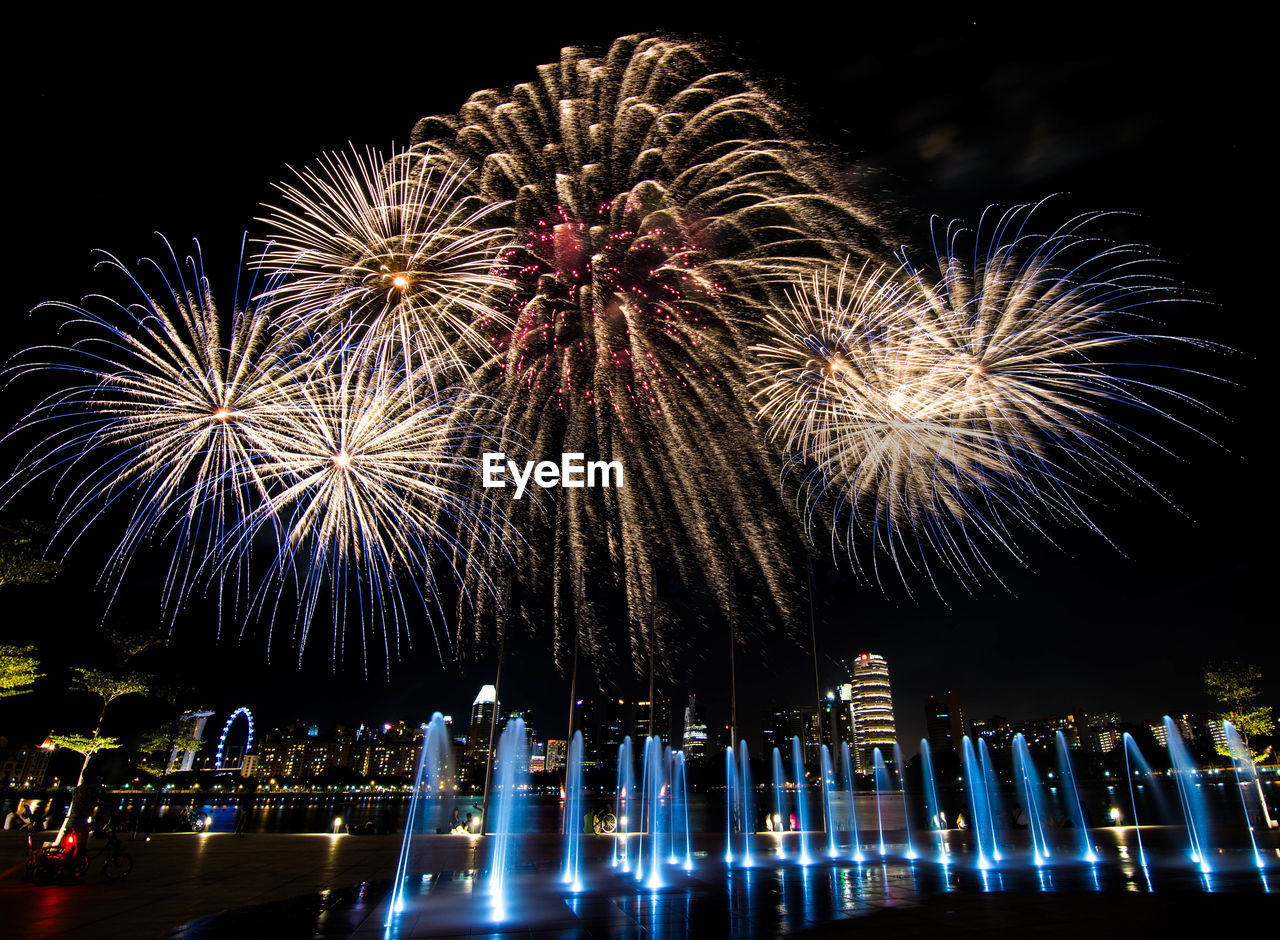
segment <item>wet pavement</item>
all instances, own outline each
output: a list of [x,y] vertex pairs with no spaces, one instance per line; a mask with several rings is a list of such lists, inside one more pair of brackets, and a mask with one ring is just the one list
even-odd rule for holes
[[[1274,923],[1279,912],[1280,856],[1269,844],[1266,869],[1260,874],[1238,850],[1214,858],[1215,872],[1205,877],[1169,846],[1144,871],[1121,837],[1101,829],[1096,838],[1105,860],[1095,867],[1061,857],[1042,870],[1014,856],[992,872],[980,872],[960,840],[952,866],[930,861],[820,862],[806,868],[767,860],[769,837],[760,837],[757,867],[725,872],[712,836],[697,840],[694,872],[668,867],[664,887],[653,893],[610,867],[611,838],[586,839],[587,891],[567,896],[559,882],[560,839],[553,835],[521,836],[509,904],[496,911],[484,878],[488,841],[464,836],[424,836],[417,839],[402,913],[389,913],[391,882],[400,848],[399,836],[173,834],[125,844],[137,863],[127,881],[109,884],[94,867],[84,884],[36,886],[21,880],[25,842],[19,834],[0,833],[0,858],[7,863],[0,881],[6,936],[33,938],[76,936],[224,940],[228,938],[547,937],[557,938],[847,936],[872,930],[878,938],[949,935],[1125,936],[1168,928],[1173,936],[1227,922]],[[1143,834],[1149,842],[1160,842],[1159,833]]]

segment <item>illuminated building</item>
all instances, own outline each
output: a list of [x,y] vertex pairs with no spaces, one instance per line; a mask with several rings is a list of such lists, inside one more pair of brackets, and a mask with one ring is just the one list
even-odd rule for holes
[[943,696],[930,696],[925,703],[927,735],[932,753],[937,756],[947,753],[960,754],[963,737],[966,731],[962,701],[959,695],[953,692],[948,692]]
[[817,766],[820,759],[820,748],[823,741],[823,726],[822,717],[816,705],[780,706],[762,715],[763,737],[761,754],[770,759],[773,748],[777,747],[786,762],[791,760],[793,738],[799,738],[804,762],[808,766]]
[[652,733],[660,738],[665,744],[670,742],[670,725],[669,700],[659,699],[653,703],[646,701],[638,701],[634,703],[634,715],[631,734],[634,746],[640,747],[649,735],[652,727]]
[[1121,745],[1123,736],[1119,727],[1120,723],[1119,716],[1114,712],[1092,713],[1086,714],[1077,709],[1076,718],[1077,736],[1080,740],[1080,745],[1084,750],[1100,754],[1108,753]]
[[354,767],[366,777],[394,777],[412,779],[416,776],[418,758],[421,752],[423,735],[422,729],[402,721],[384,726],[382,734],[366,742],[355,751]]
[[1061,731],[1070,749],[1079,750],[1083,744],[1076,717],[1072,713],[1041,718],[1014,721],[998,716],[973,723],[974,735],[986,741],[989,748],[1000,750],[1006,750],[1012,747],[1013,738],[1021,733],[1029,748],[1047,750],[1056,746],[1056,736]]
[[300,733],[294,728],[268,734],[256,759],[250,762],[246,755],[240,771],[243,776],[263,776],[293,779],[303,779],[315,777],[337,768],[351,766],[353,741],[340,734],[336,739],[322,738],[317,734]]
[[883,656],[863,652],[853,662],[851,689],[851,702],[853,714],[853,749],[856,772],[867,774],[874,770],[873,752],[878,746],[886,762],[893,762],[892,748],[896,740],[896,729],[888,668]]
[[206,707],[199,707],[184,712],[181,717],[182,722],[193,721],[193,725],[191,737],[196,744],[194,748],[174,748],[170,756],[169,771],[190,771],[193,767],[194,761],[205,731],[207,719],[214,714],[213,710]]
[[[601,759],[596,717],[597,713],[595,703],[588,699],[579,699],[575,704],[572,730],[576,733],[581,733],[583,737],[583,769],[593,769],[601,766]],[[616,765],[616,745],[612,762]]]
[[559,771],[564,769],[566,761],[566,754],[567,746],[565,741],[560,739],[548,739],[545,746],[545,770],[550,771]]
[[851,685],[843,684],[828,693],[822,704],[823,742],[831,747],[833,760],[838,759],[841,743],[849,743],[852,747],[852,712],[848,695],[851,695]]
[[43,785],[47,776],[50,759],[55,749],[50,742],[49,746],[37,746],[9,747],[7,739],[0,737],[0,786],[17,787],[38,787]]
[[684,713],[684,720],[681,746],[687,763],[701,762],[707,756],[708,736],[706,720],[704,710],[696,703],[696,695],[690,695]]
[[616,771],[619,747],[628,735],[629,724],[626,719],[626,700],[607,698],[600,703],[597,715],[599,723],[599,731],[597,739],[596,765],[608,771]]
[[485,769],[488,763],[490,751],[490,734],[499,704],[496,698],[496,688],[492,685],[483,685],[473,702],[468,729],[467,741],[461,775],[465,780],[465,784],[473,788],[480,788],[483,784]]
[[1220,752],[1229,751],[1229,746],[1224,725],[1222,720],[1214,718],[1207,718],[1205,722],[1207,726],[1212,740],[1215,747]]

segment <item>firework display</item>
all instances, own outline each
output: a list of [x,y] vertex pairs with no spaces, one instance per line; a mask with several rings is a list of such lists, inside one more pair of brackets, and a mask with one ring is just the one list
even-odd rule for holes
[[417,360],[439,365],[453,356],[456,348],[487,355],[487,331],[507,326],[501,305],[511,285],[498,268],[498,257],[509,241],[509,232],[490,222],[501,205],[465,198],[466,170],[454,166],[437,167],[415,154],[398,154],[387,160],[371,151],[326,155],[317,166],[297,172],[293,181],[276,184],[284,200],[265,217],[272,235],[259,261],[281,275],[269,293],[272,304],[284,312],[286,328],[314,334],[317,327],[356,328],[358,337],[369,344],[391,341]]
[[[39,437],[7,488],[52,479],[65,496],[61,532],[69,543],[104,515],[128,515],[103,577],[115,588],[143,548],[168,552],[161,606],[171,620],[198,589],[236,598],[236,617],[290,632],[300,651],[327,617],[335,659],[401,656],[422,610],[442,659],[496,639],[511,622],[546,638],[556,656],[670,666],[691,643],[688,616],[725,622],[736,605],[752,609],[740,632],[790,625],[808,543],[828,541],[883,586],[921,574],[943,592],[942,573],[967,585],[999,576],[992,548],[1022,557],[1017,538],[1064,521],[1095,529],[1087,497],[1092,477],[1148,486],[1125,455],[1146,439],[1119,416],[1191,401],[1112,352],[1158,338],[1134,314],[1176,293],[1138,247],[1101,243],[1096,214],[1042,229],[1038,206],[992,213],[972,232],[947,228],[925,268],[892,241],[871,200],[852,191],[846,163],[812,139],[783,98],[720,62],[707,44],[665,37],[618,38],[601,55],[570,47],[521,85],[474,93],[456,113],[420,119],[405,152],[334,152],[293,173],[264,211],[252,285],[230,315],[216,308],[199,256],[152,265],[158,292],[133,279],[137,303],[94,298],[68,310],[75,343],[33,349],[11,373],[57,368],[73,377],[17,429]],[[489,491],[481,466],[514,467],[616,465],[619,485]]]
[[[511,92],[480,91],[455,116],[423,118],[413,132],[414,149],[427,159],[473,170],[467,183],[479,197],[504,206],[492,216],[515,231],[520,242],[505,256],[514,280],[512,328],[477,372],[475,382],[506,409],[501,419],[540,455],[576,452],[626,465],[630,483],[624,489],[567,491],[546,521],[528,510],[516,519],[531,537],[520,571],[551,604],[561,654],[576,640],[597,656],[629,643],[630,654],[668,653],[659,582],[674,582],[728,604],[733,571],[760,588],[757,623],[783,621],[801,548],[780,481],[780,463],[759,435],[746,391],[747,344],[758,332],[761,308],[789,276],[815,262],[854,250],[879,252],[882,237],[871,210],[841,193],[825,175],[825,163],[787,115],[785,105],[736,72],[718,71],[697,44],[658,38],[619,39],[600,59],[573,48]],[[610,636],[608,612],[620,599],[625,633]]]
[[[144,261],[149,277],[136,277],[116,259],[107,255],[103,265],[124,275],[139,300],[126,304],[101,295],[88,298],[83,307],[51,302],[47,307],[71,314],[63,330],[77,337],[71,345],[35,348],[10,373],[15,376],[53,368],[71,376],[72,384],[45,399],[14,433],[33,430],[44,435],[9,480],[10,498],[22,487],[51,476],[66,488],[60,526],[73,542],[100,514],[127,506],[123,537],[107,559],[104,577],[114,588],[143,544],[156,540],[172,541],[174,547],[163,588],[163,608],[171,617],[202,576],[223,579],[236,574],[246,559],[230,560],[224,554],[228,536],[256,503],[265,488],[253,458],[260,445],[262,428],[289,407],[279,394],[284,369],[272,352],[266,313],[254,302],[237,308],[224,321],[205,275],[199,248],[182,263],[166,241],[167,257],[161,262]],[[153,293],[144,281],[162,289]]]
[[[466,423],[476,397],[440,384],[447,363],[413,361],[388,349],[329,334],[320,349],[336,351],[330,360],[274,329],[263,306],[255,301],[233,311],[226,334],[198,251],[181,263],[166,241],[167,263],[147,262],[152,278],[136,278],[114,257],[105,264],[126,275],[141,299],[132,305],[92,296],[83,308],[53,304],[74,314],[63,328],[80,336],[73,344],[33,349],[11,372],[19,376],[50,368],[72,374],[74,383],[43,401],[14,432],[42,435],[8,483],[9,496],[47,477],[64,496],[60,533],[72,544],[98,518],[126,513],[122,538],[108,557],[104,578],[113,589],[146,549],[161,545],[170,553],[161,604],[171,620],[194,594],[210,593],[249,616],[263,613],[274,630],[282,598],[296,600],[296,647],[300,656],[325,600],[333,622],[333,656],[342,656],[349,628],[359,636],[361,656],[374,643],[389,658],[399,653],[415,597],[429,624],[441,624],[434,564],[455,562],[457,546],[491,544],[471,533],[502,514],[459,468],[483,431]],[[272,283],[248,285],[270,297]],[[149,279],[165,289],[149,292]]]
[[806,522],[829,530],[879,580],[883,557],[907,586],[907,572],[923,570],[936,588],[936,565],[965,581],[998,576],[984,550],[995,545],[1018,556],[1016,533],[1043,530],[1051,518],[1095,526],[1086,507],[1093,481],[1101,479],[1150,486],[1124,459],[1134,446],[1149,443],[1125,423],[1135,410],[1167,417],[1160,402],[1192,401],[1131,364],[1107,360],[1114,347],[1167,338],[1139,332],[1139,310],[1178,295],[1138,245],[1106,245],[1091,234],[1102,216],[1084,215],[1046,234],[1035,228],[1035,205],[993,213],[973,233],[954,223],[937,246],[936,273],[902,266],[814,271],[766,319],[775,338],[756,347],[759,414],[805,470]]
[[[400,643],[413,641],[408,629],[415,597],[443,622],[436,570],[456,558],[459,548],[498,544],[474,534],[489,528],[494,507],[482,498],[469,452],[486,444],[483,426],[466,424],[477,404],[472,396],[452,388],[428,393],[440,371],[433,362],[413,366],[387,352],[349,342],[334,360],[296,371],[282,390],[290,402],[262,432],[258,472],[265,483],[264,497],[245,519],[236,539],[245,550],[262,530],[270,531],[276,553],[258,597],[258,607],[268,607],[273,626],[281,598],[293,591],[298,607],[296,647],[304,648],[320,602],[329,601],[335,659],[341,658],[347,623],[358,629],[362,657],[375,641],[388,661],[401,653]],[[443,658],[447,634],[436,633],[437,648]]]

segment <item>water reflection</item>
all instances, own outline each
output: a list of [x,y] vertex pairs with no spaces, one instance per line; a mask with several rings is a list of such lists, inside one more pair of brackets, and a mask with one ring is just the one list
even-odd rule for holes
[[[512,901],[503,929],[568,937],[641,935],[674,940],[707,936],[770,937],[892,908],[915,907],[938,895],[981,894],[999,910],[1001,893],[1076,896],[1086,893],[1264,893],[1270,890],[1265,871],[1260,877],[1248,852],[1226,853],[1207,875],[1188,862],[1177,837],[1145,868],[1137,864],[1130,834],[1098,865],[1080,861],[1034,866],[1030,844],[1007,856],[1001,868],[977,867],[974,856],[948,866],[904,860],[905,846],[889,846],[894,857],[861,866],[848,860],[745,868],[719,863],[719,850],[701,856],[693,873],[680,873],[665,890],[649,891],[609,865],[608,849],[601,841],[584,861],[583,891],[570,893],[561,882],[557,865],[525,864],[509,868]],[[427,924],[437,933],[474,934],[488,901],[476,892],[488,875],[484,869],[423,874],[406,885],[404,910],[382,934],[387,939],[409,936]],[[386,924],[390,885],[366,887],[345,899],[339,890],[319,904],[329,925]],[[1120,850],[1127,850],[1130,862],[1115,864]],[[332,928],[324,936],[347,935]]]

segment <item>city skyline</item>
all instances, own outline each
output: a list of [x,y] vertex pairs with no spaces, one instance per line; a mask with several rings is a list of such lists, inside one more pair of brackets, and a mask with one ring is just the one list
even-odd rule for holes
[[[254,717],[243,705],[224,715],[200,705],[182,713],[201,743],[195,750],[175,751],[167,772],[241,770],[246,776],[308,778],[346,767],[368,778],[411,778],[427,720],[400,719],[379,724],[348,720],[321,724],[301,715],[265,728],[260,718],[254,740]],[[861,653],[849,662],[849,682],[836,684],[821,704],[779,703],[758,713],[761,734],[750,753],[763,762],[775,746],[788,755],[792,736],[800,738],[806,764],[816,767],[818,745],[850,744],[854,769],[864,777],[872,772],[871,751],[878,746],[890,765],[895,742],[909,763],[917,757],[921,739],[897,735],[895,717],[910,710],[892,701],[888,662],[875,653]],[[1125,715],[1078,707],[1047,717],[996,714],[967,718],[961,697],[953,691],[927,698],[920,706],[935,761],[947,753],[958,757],[960,736],[982,737],[997,748],[1008,749],[1013,735],[1022,733],[1032,747],[1051,748],[1055,732],[1064,731],[1072,748],[1101,755],[1116,749],[1124,728],[1146,734],[1163,747],[1166,736],[1162,716],[1169,713],[1186,741],[1224,745],[1221,729],[1214,726],[1208,713],[1185,713],[1175,708]],[[468,719],[456,721],[453,712],[440,707],[455,744],[453,761],[461,786],[480,789],[488,759],[491,722],[496,718],[495,739],[511,717],[525,718],[539,771],[562,772],[566,743],[561,732],[541,733],[530,709],[518,702],[504,708],[493,685],[483,684],[472,701]],[[587,742],[586,765],[612,775],[618,746],[625,736],[640,741],[648,732],[649,700],[598,699],[578,700],[578,719]],[[693,694],[684,709],[672,709],[670,699],[658,699],[661,709],[652,731],[673,747],[684,750],[692,767],[725,746]],[[245,727],[235,727],[235,717],[247,712],[251,753],[244,754]],[[50,755],[46,750],[39,765],[47,769]],[[689,748],[691,721],[694,746]]]

